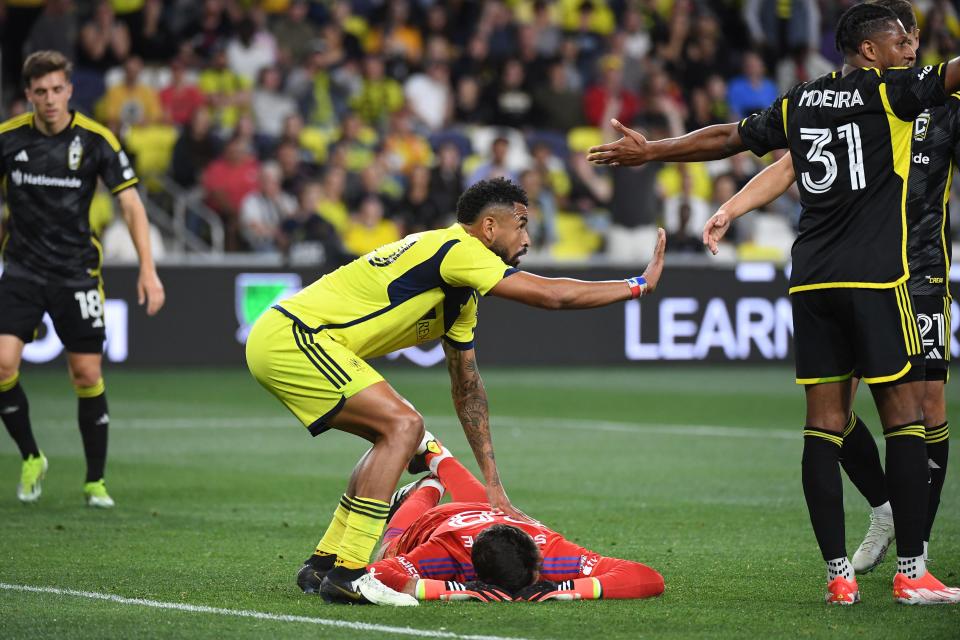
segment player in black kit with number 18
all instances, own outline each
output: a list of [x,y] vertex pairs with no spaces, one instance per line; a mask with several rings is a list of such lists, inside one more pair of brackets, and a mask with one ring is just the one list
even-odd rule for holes
[[138,299],[153,316],[164,304],[164,292],[151,256],[146,213],[135,186],[138,180],[116,137],[108,129],[68,107],[72,91],[69,60],[56,51],[40,51],[28,56],[23,69],[26,97],[34,110],[0,124],[0,175],[4,183],[3,198],[7,213],[2,226],[3,271],[0,291],[0,416],[24,459],[16,496],[24,503],[37,502],[48,463],[33,437],[27,399],[18,377],[23,348],[34,336],[46,311],[66,349],[70,376],[78,397],[78,419],[87,465],[87,474],[83,490],[88,506],[106,508],[115,506],[104,483],[109,418],[101,367],[105,336],[101,246],[89,223],[89,209],[99,177],[116,197],[140,259]]

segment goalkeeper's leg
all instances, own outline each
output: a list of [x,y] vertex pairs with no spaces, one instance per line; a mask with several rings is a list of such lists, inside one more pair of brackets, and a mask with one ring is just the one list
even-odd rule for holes
[[461,462],[434,436],[430,432],[426,431],[415,455],[408,466],[408,471],[413,472],[430,471],[438,476],[443,486],[450,494],[453,502],[487,502],[487,496],[485,488]]

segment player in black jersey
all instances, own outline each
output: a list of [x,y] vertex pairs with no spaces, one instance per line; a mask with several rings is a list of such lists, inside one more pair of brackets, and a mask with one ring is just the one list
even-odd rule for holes
[[105,339],[101,246],[89,223],[89,208],[99,177],[116,196],[140,259],[138,297],[151,316],[163,306],[164,292],[151,256],[146,214],[136,189],[137,177],[114,134],[100,124],[67,108],[71,94],[70,63],[57,51],[39,51],[26,58],[23,69],[26,97],[34,110],[0,124],[0,175],[3,179],[3,198],[7,214],[2,226],[3,267],[0,290],[0,416],[24,459],[17,495],[22,502],[35,502],[41,494],[41,482],[48,465],[34,438],[29,419],[27,398],[18,379],[23,346],[33,339],[46,311],[65,347],[70,375],[78,397],[78,419],[88,469],[83,491],[88,506],[113,507],[103,479],[107,447],[108,412],[101,370],[103,344]]
[[[908,285],[917,313],[918,328],[925,356],[925,378],[922,404],[930,475],[930,491],[924,531],[924,557],[940,501],[948,461],[949,433],[946,411],[945,387],[950,359],[950,320],[949,269],[951,254],[949,209],[947,205],[953,167],[960,159],[960,94],[953,94],[944,106],[926,110],[915,120],[910,153],[912,166],[908,185],[907,206],[908,233],[907,250],[911,276]],[[854,554],[852,564],[857,574],[869,572],[881,562],[894,536],[894,527],[880,458],[875,442],[861,419],[852,413],[842,436],[841,463],[853,482],[871,505],[870,526],[863,542]],[[786,155],[756,177],[739,193],[724,204],[704,227],[703,240],[714,254],[732,221],[750,211],[764,206],[782,194],[795,180],[791,157]],[[912,6],[907,0],[874,0],[873,4],[888,7],[896,13],[911,39],[914,52],[919,48],[919,32]],[[854,377],[852,395],[856,393],[857,381]]]
[[842,435],[850,416],[850,379],[856,369],[870,385],[887,439],[886,478],[895,526],[899,561],[894,581],[894,600],[907,604],[960,602],[960,589],[946,588],[927,571],[922,550],[929,490],[922,403],[924,362],[918,325],[908,288],[906,199],[913,123],[923,110],[945,103],[948,93],[960,89],[960,58],[940,65],[909,70],[916,56],[902,24],[890,9],[868,4],[853,6],[841,16],[836,28],[838,48],[846,56],[843,70],[790,89],[769,108],[738,123],[708,127],[675,139],[652,141],[614,121],[623,138],[590,150],[589,160],[601,164],[636,165],[651,161],[697,161],[723,158],[748,149],[761,156],[776,148],[790,148],[803,204],[799,234],[792,251],[791,296],[793,305],[797,382],[805,385],[806,405],[802,481],[813,528],[828,571],[828,603],[851,604],[859,601],[859,590],[846,551],[839,461]]

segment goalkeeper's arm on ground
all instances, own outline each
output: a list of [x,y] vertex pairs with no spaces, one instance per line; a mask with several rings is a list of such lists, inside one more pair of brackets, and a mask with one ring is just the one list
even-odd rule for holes
[[[588,557],[576,577],[558,581],[542,580],[509,597],[516,599],[522,598],[530,601],[590,599],[636,599],[658,596],[664,591],[664,580],[660,573],[642,563],[594,555]],[[444,566],[437,556],[442,552],[442,546],[428,543],[406,554],[378,562],[371,566],[378,579],[389,587],[412,595],[421,600],[472,600],[490,601],[503,599],[485,591],[487,587],[497,592],[502,591],[494,585],[486,585],[470,582],[456,582],[457,575],[451,569],[448,575],[431,571],[433,578],[424,578],[418,574],[419,560],[429,556],[432,566]]]
[[586,558],[577,577],[560,581],[542,580],[514,594],[514,600],[543,601],[551,599],[566,600],[595,599],[638,599],[658,596],[664,592],[664,581],[661,574],[647,565],[638,562],[594,555]]

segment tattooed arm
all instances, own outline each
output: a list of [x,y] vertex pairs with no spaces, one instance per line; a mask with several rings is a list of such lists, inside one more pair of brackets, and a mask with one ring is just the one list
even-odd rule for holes
[[526,518],[524,514],[512,506],[502,486],[495,459],[489,425],[489,415],[487,395],[478,368],[474,349],[460,350],[443,341],[450,378],[453,403],[464,432],[484,476],[488,499],[492,507],[497,508],[512,516]]

